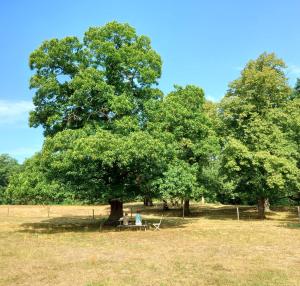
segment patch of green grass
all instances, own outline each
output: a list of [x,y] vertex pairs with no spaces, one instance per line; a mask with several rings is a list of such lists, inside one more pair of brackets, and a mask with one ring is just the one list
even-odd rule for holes
[[289,228],[295,229],[299,228],[300,230],[300,223],[288,223],[285,225]]

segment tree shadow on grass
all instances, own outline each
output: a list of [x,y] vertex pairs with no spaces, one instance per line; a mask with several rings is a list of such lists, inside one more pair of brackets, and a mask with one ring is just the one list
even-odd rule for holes
[[[257,210],[256,206],[235,206],[224,205],[214,206],[208,205],[190,204],[190,214],[185,214],[185,218],[203,218],[215,220],[237,220],[237,207],[239,208],[239,220],[258,220],[257,215]],[[182,207],[170,207],[169,210],[162,210],[162,204],[156,204],[151,207],[146,207],[142,204],[138,204],[132,205],[128,204],[124,206],[130,215],[130,210],[133,209],[133,211],[138,210],[143,214],[151,216],[161,216],[162,214],[166,217],[178,218],[182,218],[183,214]]]
[[247,206],[239,206],[238,208],[238,212],[237,214],[237,207],[233,206],[229,206],[209,207],[204,206],[199,208],[197,208],[194,212],[192,208],[191,216],[196,217],[202,217],[207,219],[218,220],[236,220],[238,219],[238,215],[239,212],[239,219],[242,220],[253,220],[257,218],[257,212],[255,207]]
[[50,233],[73,232],[89,232],[98,231],[100,227],[103,223],[105,219],[104,217],[100,218],[95,217],[93,220],[90,216],[62,216],[60,217],[56,217],[44,219],[38,222],[27,222],[20,225],[22,229],[17,232],[34,233],[46,233],[50,234]]
[[[61,217],[57,217],[45,219],[41,221],[37,222],[33,222],[25,223],[21,224],[21,229],[16,232],[29,233],[50,234],[70,232],[82,233],[87,232],[114,232],[119,229],[115,226],[106,225],[107,217],[96,217],[93,219],[90,217],[77,216],[75,217],[68,217],[65,216]],[[161,225],[161,229],[178,228],[183,228],[187,224],[191,223],[191,221],[178,218],[170,218],[164,217]],[[153,218],[149,218],[145,217],[144,222],[149,226],[149,230],[154,229],[152,223],[158,223],[160,219],[159,217]]]
[[[251,221],[262,221],[258,217],[258,212],[256,206],[229,206],[223,205],[217,206],[201,205],[203,206],[195,205],[191,207],[191,212],[188,217],[193,218],[202,218],[214,220],[238,220],[237,208],[238,208],[239,218],[240,220]],[[276,221],[289,222],[294,221],[297,217],[297,213],[294,208],[284,207],[277,207],[266,213],[266,217],[265,220]],[[177,213],[178,217],[182,215],[182,209],[177,209]],[[176,211],[172,210],[170,211],[174,215]]]
[[[194,221],[196,219],[202,218],[214,220],[237,220],[237,211],[236,206],[212,206],[206,205],[200,206],[195,204],[191,204],[191,214],[184,219],[182,219],[182,208],[169,208],[171,209],[163,212],[161,203],[151,207],[146,207],[142,204],[136,203],[133,204],[124,204],[124,211],[129,213],[129,216],[134,216],[137,210],[141,213],[143,220],[149,225],[159,222],[160,218],[163,216],[161,227],[162,229],[183,228]],[[104,225],[107,220],[107,216],[95,216],[95,220],[90,216],[61,216],[59,217],[52,217],[36,222],[23,223],[19,232],[32,233],[45,233],[49,234],[53,233],[72,232],[110,232],[118,230],[115,226]],[[298,228],[298,224],[296,222],[296,212],[285,209],[275,209],[276,212],[272,211],[267,214],[267,220],[281,221],[286,224],[287,227]],[[254,221],[258,221],[257,216],[257,209],[253,206],[239,206],[239,212],[240,220]],[[279,217],[280,211],[284,213],[283,219],[280,215]]]

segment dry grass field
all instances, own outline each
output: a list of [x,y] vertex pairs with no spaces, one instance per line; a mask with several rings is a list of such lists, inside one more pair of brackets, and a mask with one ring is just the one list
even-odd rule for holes
[[[54,285],[58,286],[71,285],[99,286],[104,285],[196,285],[269,286],[300,285],[300,226],[295,209],[285,210],[279,209],[268,214],[268,219],[264,221],[255,220],[255,209],[248,207],[241,207],[241,220],[237,222],[235,209],[231,206],[197,205],[193,204],[192,209],[193,213],[191,217],[183,219],[179,217],[179,210],[173,210],[165,213],[161,231],[117,231],[113,228],[103,227],[100,232],[99,226],[108,213],[108,206],[91,207],[81,206],[51,206],[49,216],[47,207],[39,206],[10,206],[8,214],[8,206],[0,206],[0,285]],[[142,209],[142,217],[149,222],[158,221],[161,215],[160,206],[144,208],[137,204],[127,204],[127,208]],[[95,219],[91,218],[93,208],[95,212]]]

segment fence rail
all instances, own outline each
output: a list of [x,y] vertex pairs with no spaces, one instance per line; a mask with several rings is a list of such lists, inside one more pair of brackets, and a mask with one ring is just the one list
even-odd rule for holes
[[[0,205],[0,217],[13,217],[42,218],[65,217],[87,217],[95,219],[96,217],[109,215],[110,210],[108,206],[71,206],[49,205]],[[232,206],[231,208],[222,209],[222,212],[220,214],[214,213],[216,209],[202,209],[202,215],[212,212],[214,217],[222,217],[226,214],[236,218],[238,220],[247,218],[247,215],[252,218],[252,215],[243,212],[243,207],[240,208]],[[290,211],[295,212],[300,222],[300,206],[289,209]],[[132,215],[132,208],[130,208],[131,213]]]
[[31,217],[35,218],[46,217],[46,218],[68,216],[68,217],[81,216],[94,218],[99,216],[108,215],[109,211],[108,207],[104,206],[68,206],[46,205],[39,205],[35,206],[29,205],[0,205],[0,217]]

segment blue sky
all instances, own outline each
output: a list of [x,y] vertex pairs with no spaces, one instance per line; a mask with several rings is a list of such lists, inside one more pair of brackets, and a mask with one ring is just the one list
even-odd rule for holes
[[136,28],[138,34],[144,34],[152,38],[152,45],[163,59],[163,69],[160,87],[164,92],[170,91],[174,84],[193,84],[203,87],[207,97],[216,101],[220,100],[226,92],[228,83],[238,77],[240,70],[249,59],[255,58],[264,51],[273,52],[285,60],[289,67],[287,73],[292,86],[300,75],[300,16],[300,1],[259,0],[245,1],[233,0],[221,1],[164,0],[159,1],[109,0],[104,1],[80,0],[16,1],[1,1],[0,8],[0,65],[0,153],[7,153],[21,161],[41,149],[43,137],[41,128],[28,128],[28,113],[32,106],[32,93],[27,86],[31,73],[28,66],[28,56],[43,40],[73,35],[80,37],[91,26],[100,26],[112,20],[127,22]]

